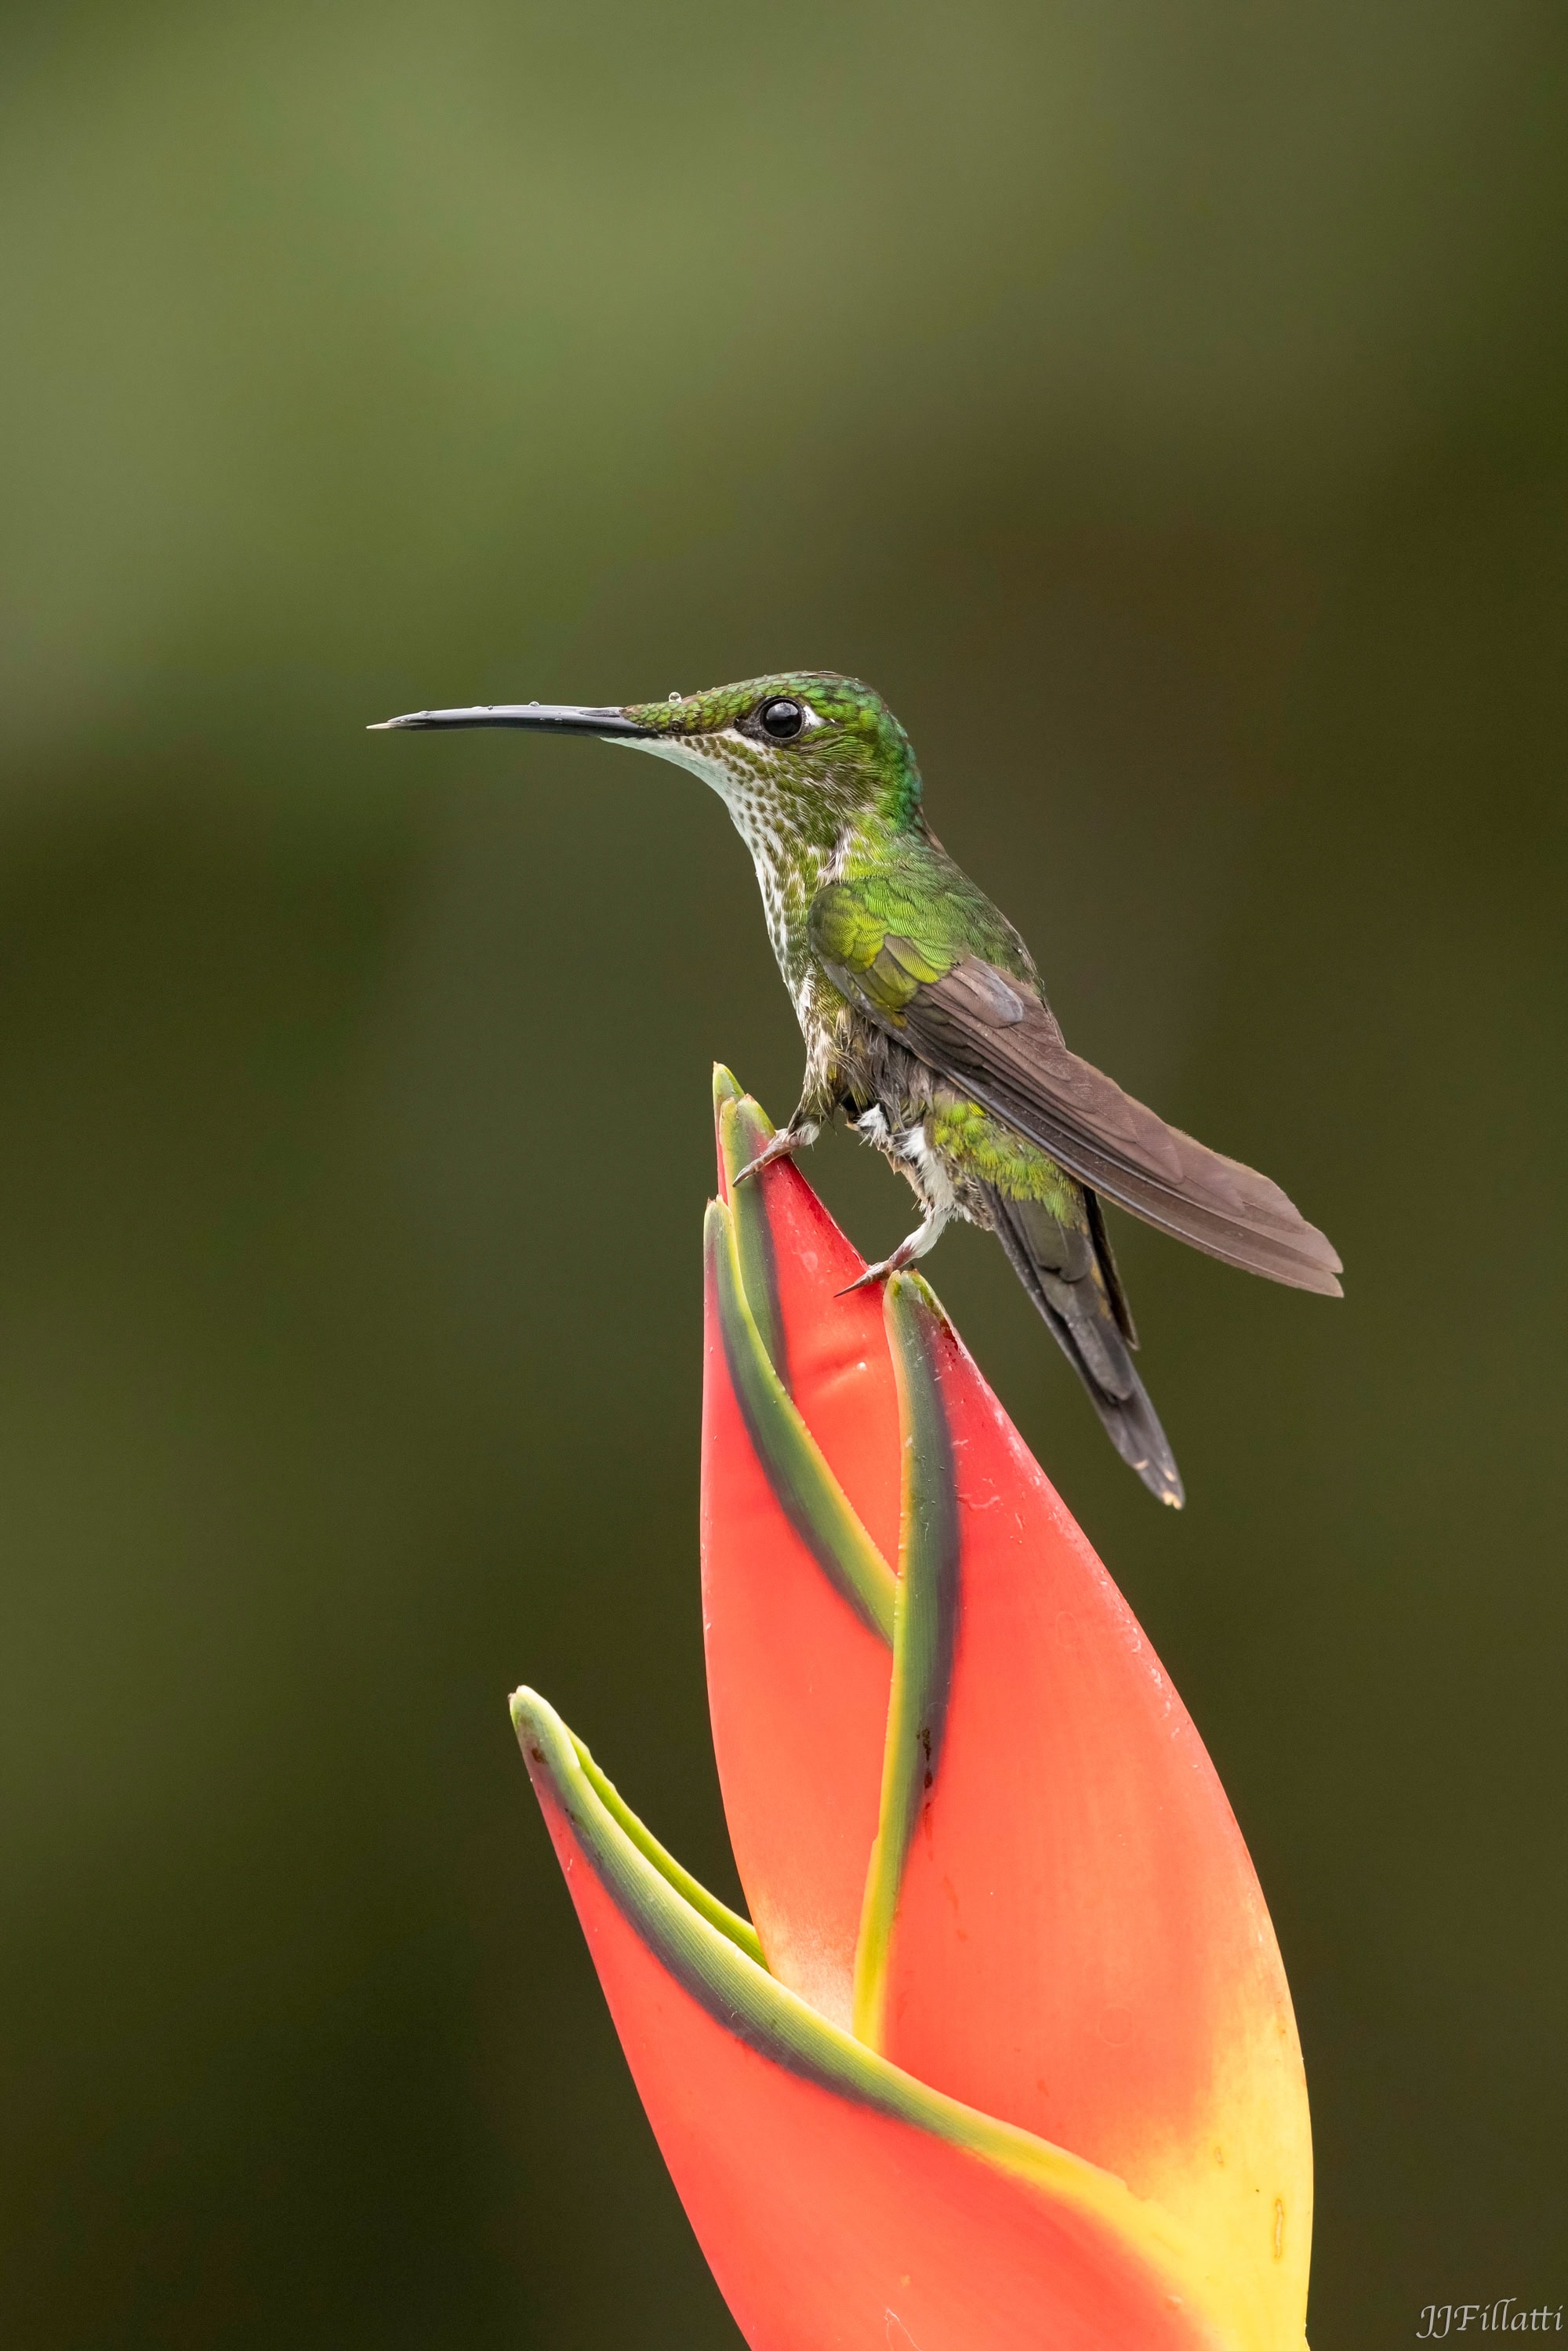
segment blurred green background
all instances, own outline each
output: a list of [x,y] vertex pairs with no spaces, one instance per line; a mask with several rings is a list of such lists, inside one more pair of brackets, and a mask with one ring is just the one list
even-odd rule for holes
[[[1429,2300],[1563,2297],[1563,741],[1568,559],[1568,19],[1529,0],[711,5],[78,5],[12,6],[1,30],[0,1577],[4,1834],[0,2335],[19,2351],[736,2344],[632,2095],[509,1735],[504,1693],[525,1677],[549,1694],[682,1857],[732,1887],[704,1715],[696,1574],[700,1210],[711,1182],[707,1065],[720,1055],[781,1115],[800,1060],[740,844],[695,780],[583,744],[365,736],[367,719],[437,701],[639,698],[804,663],[868,676],[914,732],[937,829],[1031,936],[1072,1042],[1173,1118],[1281,1179],[1348,1260],[1343,1308],[1265,1288],[1120,1223],[1149,1378],[1192,1496],[1176,1521],[1122,1468],[990,1242],[956,1233],[933,1268],[972,1345],[1136,1607],[1207,1739],[1255,1854],[1285,1949],[1307,2051],[1321,2172],[1312,2332],[1319,2351],[1407,2340]],[[907,1226],[904,1189],[841,1134],[811,1170],[868,1250]]]

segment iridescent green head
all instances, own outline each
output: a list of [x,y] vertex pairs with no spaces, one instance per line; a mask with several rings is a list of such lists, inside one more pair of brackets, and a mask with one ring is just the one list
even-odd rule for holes
[[800,670],[654,702],[617,707],[530,704],[423,712],[383,722],[386,729],[502,726],[591,735],[651,752],[695,771],[724,798],[743,833],[752,837],[758,829],[819,838],[857,822],[899,827],[920,824],[921,781],[907,736],[881,697],[866,685],[830,672]]

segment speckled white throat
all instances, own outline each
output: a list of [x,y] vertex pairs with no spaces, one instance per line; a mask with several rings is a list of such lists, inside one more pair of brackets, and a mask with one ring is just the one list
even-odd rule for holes
[[782,756],[730,729],[701,738],[605,737],[629,749],[647,752],[690,770],[719,795],[754,862],[770,943],[802,1027],[810,1037],[811,965],[806,938],[806,914],[816,892],[841,873],[847,844],[841,833],[829,831],[823,810],[831,789],[824,782],[819,794],[801,792],[798,769],[785,790],[768,772]]

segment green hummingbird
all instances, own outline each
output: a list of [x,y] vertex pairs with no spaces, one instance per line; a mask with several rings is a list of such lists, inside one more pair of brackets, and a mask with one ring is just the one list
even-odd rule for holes
[[720,795],[755,863],[771,945],[807,1044],[800,1102],[747,1174],[810,1144],[838,1111],[911,1182],[924,1211],[918,1228],[861,1279],[872,1283],[925,1256],[955,1215],[996,1234],[1030,1297],[1079,1375],[1118,1452],[1160,1500],[1179,1508],[1185,1496],[1174,1456],[1130,1356],[1138,1341],[1103,1214],[1106,1199],[1222,1260],[1297,1288],[1339,1296],[1340,1259],[1272,1182],[1174,1129],[1067,1049],[1023,937],[944,850],[925,819],[921,776],[906,732],[874,690],[831,672],[802,670],[623,708],[530,704],[418,712],[381,723],[385,729],[512,727],[591,736],[654,754],[693,771]]

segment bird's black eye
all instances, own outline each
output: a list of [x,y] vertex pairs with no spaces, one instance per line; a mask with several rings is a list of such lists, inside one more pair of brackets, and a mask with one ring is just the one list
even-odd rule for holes
[[762,705],[758,714],[759,726],[768,737],[776,741],[789,741],[799,736],[805,723],[805,714],[801,704],[791,698],[781,697],[768,700]]

